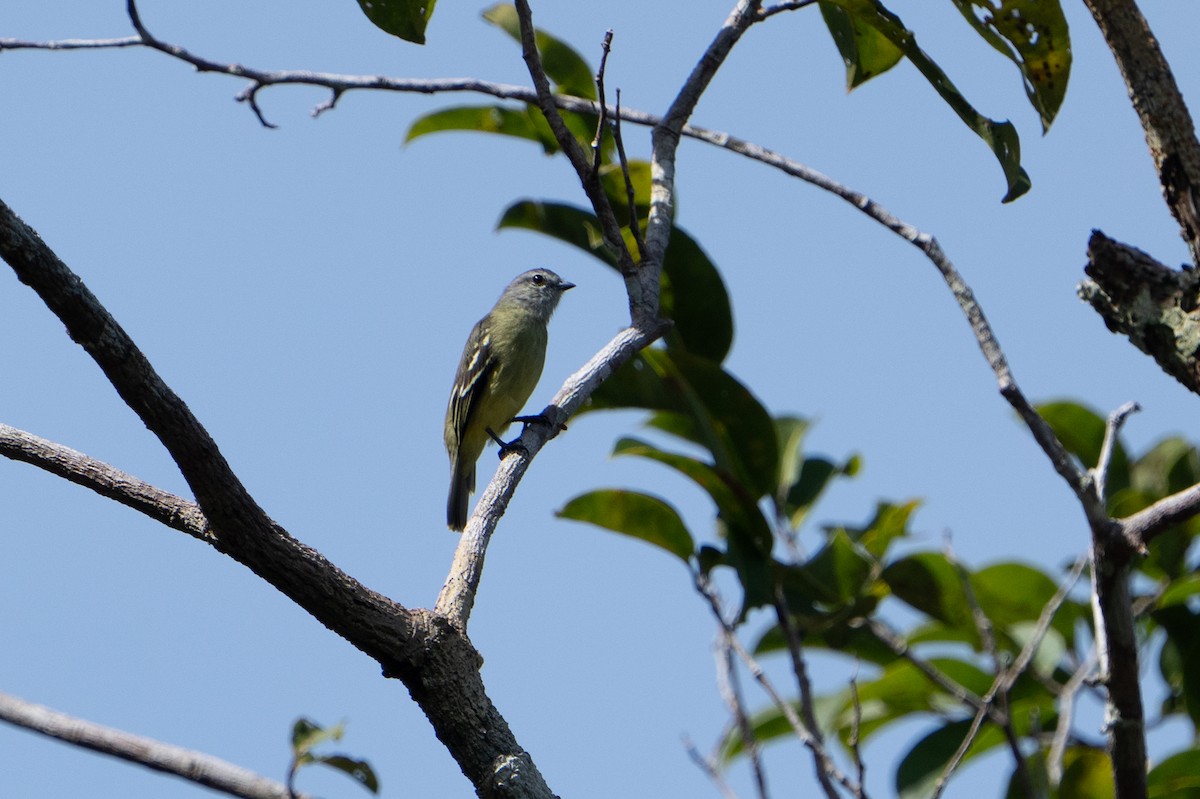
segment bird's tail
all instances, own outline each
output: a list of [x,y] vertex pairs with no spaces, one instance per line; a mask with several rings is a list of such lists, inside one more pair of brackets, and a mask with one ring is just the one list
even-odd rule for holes
[[469,497],[475,488],[475,466],[473,462],[468,464],[457,461],[452,465],[452,476],[447,505],[447,523],[450,529],[460,532],[464,529],[468,519],[468,505]]

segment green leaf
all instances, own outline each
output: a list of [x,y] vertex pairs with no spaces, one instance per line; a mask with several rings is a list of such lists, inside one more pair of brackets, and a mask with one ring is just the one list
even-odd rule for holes
[[691,457],[662,450],[644,441],[627,437],[619,440],[614,449],[613,455],[634,455],[647,458],[671,467],[693,481],[710,496],[728,538],[741,538],[758,551],[769,554],[773,543],[772,532],[752,496],[747,493],[744,487],[731,480],[729,475],[720,471],[710,464]]
[[1147,780],[1147,796],[1153,799],[1200,799],[1200,749],[1191,749],[1173,755],[1160,763],[1149,772]]
[[1160,608],[1185,604],[1193,597],[1200,593],[1200,573],[1192,572],[1170,583],[1159,598],[1157,605]]
[[662,280],[663,291],[660,300],[660,314],[676,323],[665,337],[669,347],[682,348],[693,354],[721,364],[731,348],[733,337],[733,322],[731,306],[726,287],[718,269],[696,241],[685,231],[675,225],[664,256]]
[[316,746],[329,741],[339,741],[344,734],[345,726],[343,722],[327,729],[306,718],[298,718],[293,726],[292,735],[292,746],[294,754],[299,757],[307,753]]
[[758,400],[738,381],[711,360],[658,348],[644,350],[607,380],[593,395],[589,409],[624,408],[642,408],[655,411],[669,411],[670,415],[658,414],[652,421],[653,426],[703,446],[711,453],[716,467],[729,473],[757,498],[771,493],[774,478],[777,446],[772,420]]
[[[1036,409],[1070,453],[1078,458],[1083,466],[1089,469],[1096,466],[1102,446],[1106,425],[1106,419],[1091,409],[1075,402],[1059,401],[1037,405]],[[1118,442],[1114,445],[1107,484],[1110,496],[1128,486],[1130,478],[1129,463],[1124,447]]]
[[579,248],[615,268],[617,261],[615,256],[605,243],[600,223],[594,214],[571,205],[533,200],[521,200],[511,205],[503,212],[497,225],[497,229],[518,228],[539,232]]
[[864,555],[843,531],[836,531],[819,551],[800,568],[811,580],[811,585],[818,590],[816,596],[820,601],[832,604],[847,604],[856,600],[872,573],[873,561]]
[[1020,141],[1015,128],[1007,121],[997,122],[979,114],[963,96],[937,64],[918,46],[914,34],[905,28],[901,20],[877,0],[824,0],[825,3],[839,7],[851,18],[853,24],[873,27],[904,54],[966,125],[980,137],[994,153],[1006,178],[1007,190],[1002,202],[1010,202],[1027,192],[1031,185],[1029,178],[1020,164]]
[[695,548],[693,539],[676,510],[662,499],[645,494],[617,489],[595,490],[574,498],[556,514],[560,517],[586,522],[650,543],[688,562]]
[[1106,752],[1101,749],[1080,745],[1067,747],[1063,753],[1063,771],[1057,799],[1112,799],[1115,795],[1112,773],[1112,764]]
[[865,23],[858,17],[853,16],[845,9],[827,0],[821,0],[819,5],[822,16],[846,65],[847,73],[847,90],[851,90],[893,67],[904,55],[902,50],[894,44],[874,26]]
[[469,131],[500,134],[533,141],[541,145],[545,153],[552,154],[558,150],[558,145],[547,123],[541,114],[526,107],[512,108],[496,105],[482,106],[463,106],[444,109],[419,117],[410,127],[405,138],[405,143],[432,133],[450,131]]
[[793,528],[798,529],[816,503],[836,477],[843,476],[854,476],[860,467],[860,459],[856,454],[840,465],[821,457],[805,458],[802,449],[803,439],[809,427],[808,420],[792,416],[775,418],[779,452],[777,487],[773,497],[778,513],[786,517]]
[[[787,718],[779,708],[772,704],[749,719],[755,742],[760,745],[780,741],[794,740],[796,734]],[[717,760],[723,766],[727,766],[745,753],[744,743],[739,725],[729,725],[725,735],[718,745]],[[830,725],[832,717],[846,701],[847,692],[816,697],[813,703],[817,725],[824,729]],[[792,702],[792,708],[798,716],[802,715],[798,703]]]
[[982,37],[998,51],[1010,59],[1020,69],[1028,99],[1039,114],[1044,132],[1049,129],[1065,97],[1072,59],[1070,39],[1067,21],[1058,0],[953,0],[961,13]]
[[933,618],[957,629],[973,631],[974,627],[959,573],[943,554],[932,552],[921,552],[895,561],[884,570],[882,577],[896,597]]
[[[1036,621],[1057,590],[1056,582],[1036,568],[1021,563],[1000,563],[982,569],[971,576],[971,585],[980,607],[999,631],[1011,636],[1014,628],[1024,623]],[[1073,640],[1077,606],[1065,601],[1051,624],[1065,642]]]
[[913,499],[901,504],[882,502],[877,503],[874,517],[863,527],[845,527],[827,528],[827,533],[834,529],[843,531],[855,542],[860,545],[875,559],[882,561],[893,541],[909,537],[908,526],[913,515],[920,506],[922,501]]
[[[971,719],[947,722],[921,739],[905,754],[896,771],[896,791],[899,799],[923,799],[931,794],[936,781],[965,738],[971,724]],[[963,759],[964,763],[1004,742],[1003,734],[991,724],[986,724],[979,732]]]
[[[601,165],[600,174],[602,186],[620,224],[627,227],[631,219],[625,174],[618,162]],[[649,162],[634,159],[627,161],[630,183],[634,190],[634,203],[633,214],[640,222],[641,230],[645,231],[650,205],[651,179],[651,167]]]
[[327,766],[343,773],[350,777],[372,793],[379,794],[379,783],[378,778],[369,762],[362,760],[354,759],[344,755],[330,755],[328,756],[316,756],[311,762]]
[[1152,611],[1151,617],[1166,633],[1166,640],[1163,645],[1159,660],[1160,671],[1174,699],[1182,702],[1182,708],[1188,715],[1194,727],[1200,725],[1200,614],[1194,613],[1185,605],[1174,605]]
[[[859,687],[860,714],[859,727],[860,740],[865,741],[875,733],[892,723],[918,713],[946,713],[960,706],[958,700],[945,692],[908,661],[893,659],[878,679],[860,682]],[[990,688],[991,677],[972,664],[952,658],[931,658],[928,663],[948,677],[978,695],[982,695]],[[853,722],[853,707],[848,703],[839,717],[838,724],[839,735],[846,738]]]
[[[1051,627],[1043,636],[1035,652],[1031,665],[1034,672],[1045,677],[1051,677],[1062,661],[1067,649],[1066,642],[1059,631]],[[1032,621],[1014,623],[1008,631],[1015,641],[1018,649],[1022,649],[1031,638],[1037,625]]]
[[1130,467],[1130,480],[1132,486],[1147,493],[1157,500],[1187,488],[1200,481],[1200,455],[1194,446],[1181,437],[1168,437],[1158,442],[1148,451],[1136,459]]
[[[546,74],[556,85],[556,93],[572,95],[586,99],[597,100],[597,95],[593,72],[587,61],[568,45],[540,29],[535,29],[536,42]],[[482,15],[485,20],[503,30],[519,43],[521,39],[518,17],[514,5],[504,3],[495,5],[484,11]]]
[[[718,362],[725,358],[731,346],[733,334],[733,323],[729,297],[719,271],[697,243],[682,229],[675,226],[664,258],[661,301],[661,314],[675,322],[667,337],[669,345]],[[583,250],[615,269],[616,257],[605,243],[600,223],[593,213],[571,205],[531,200],[521,200],[508,207],[502,215],[497,228],[520,228],[543,233]]]
[[369,20],[378,27],[388,33],[410,42],[424,45],[426,27],[433,12],[436,0],[358,0],[360,7]]

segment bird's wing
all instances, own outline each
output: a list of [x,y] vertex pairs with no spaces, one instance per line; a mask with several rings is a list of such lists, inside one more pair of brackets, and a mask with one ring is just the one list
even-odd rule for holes
[[450,416],[454,430],[460,439],[476,409],[485,390],[491,373],[495,367],[496,361],[492,350],[490,333],[481,320],[473,329],[464,350],[455,381],[455,390],[450,400]]

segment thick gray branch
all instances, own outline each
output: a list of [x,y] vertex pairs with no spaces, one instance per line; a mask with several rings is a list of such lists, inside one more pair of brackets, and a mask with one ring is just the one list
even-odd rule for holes
[[[486,694],[479,673],[480,656],[462,633],[441,617],[427,611],[411,611],[359,583],[274,523],[253,501],[198,420],[162,380],[126,333],[81,281],[6,204],[0,201],[0,254],[22,282],[30,286],[65,325],[70,336],[86,350],[126,402],[166,447],[196,496],[198,506],[209,522],[213,546],[247,566],[332,630],[381,664],[386,675],[400,678],[426,714],[439,737],[481,796],[549,797],[554,796]],[[17,446],[23,460],[34,460],[39,445],[36,441]],[[54,466],[54,453],[45,453],[50,470],[79,472],[75,467]],[[85,483],[95,489],[112,475]]]
[[1101,316],[1110,331],[1124,335],[1137,347],[1152,358],[1167,373],[1193,392],[1200,394],[1200,273],[1194,270],[1176,270],[1165,265],[1140,250],[1109,238],[1099,231],[1093,231],[1088,244],[1088,262],[1084,271],[1090,277],[1079,285],[1078,292]]

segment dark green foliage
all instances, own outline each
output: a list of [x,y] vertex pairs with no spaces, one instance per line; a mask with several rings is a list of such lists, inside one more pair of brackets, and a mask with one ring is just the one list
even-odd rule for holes
[[436,0],[358,0],[360,8],[370,21],[382,30],[399,38],[418,44],[424,44],[426,27],[433,12]]

